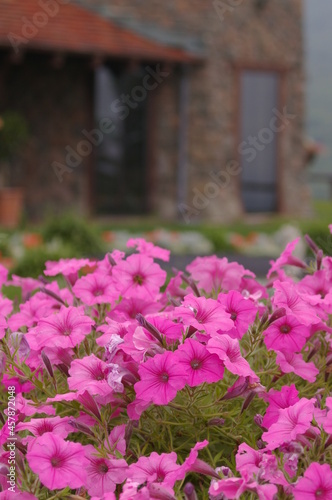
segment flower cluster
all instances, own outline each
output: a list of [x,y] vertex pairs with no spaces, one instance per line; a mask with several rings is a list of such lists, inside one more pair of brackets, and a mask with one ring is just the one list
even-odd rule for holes
[[[129,500],[164,499],[234,499],[238,498],[332,500],[332,397],[330,393],[332,365],[332,257],[325,256],[312,240],[306,238],[315,256],[309,264],[292,256],[297,240],[289,244],[279,258],[273,263],[263,286],[253,274],[238,263],[214,256],[196,258],[186,269],[169,276],[157,261],[169,262],[169,252],[139,239],[129,241],[130,255],[115,250],[102,260],[70,259],[46,263],[45,275],[37,280],[12,276],[10,281],[5,268],[0,267],[0,342],[1,390],[4,409],[8,388],[15,394],[15,424],[7,425],[9,410],[3,410],[0,434],[0,499],[46,500],[55,499]],[[10,483],[9,444],[15,441],[15,486]],[[301,273],[295,281],[293,273],[287,274],[288,266],[296,266]]]

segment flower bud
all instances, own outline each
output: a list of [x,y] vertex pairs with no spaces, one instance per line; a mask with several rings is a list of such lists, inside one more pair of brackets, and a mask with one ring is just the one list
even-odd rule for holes
[[51,377],[52,378],[55,380],[53,369],[50,361],[48,357],[43,350],[41,353],[41,357],[45,366],[47,371]]
[[321,268],[323,257],[324,255],[322,250],[320,249],[317,254],[316,258],[316,262],[317,270],[320,270]]
[[79,395],[77,399],[79,403],[80,403],[95,416],[100,421],[102,421],[100,411],[98,406],[95,400],[91,394],[87,391],[84,391],[83,393]]
[[219,475],[216,472],[210,465],[200,459],[197,458],[194,463],[190,466],[190,472],[195,472],[199,474],[202,474],[210,476],[215,478],[220,479]]
[[163,345],[163,341],[162,336],[158,329],[144,318],[144,316],[140,313],[136,314],[136,319],[140,325],[144,328],[162,345]]
[[151,483],[147,485],[147,486],[152,498],[158,499],[161,500],[176,500],[174,496],[168,491],[157,483]]
[[198,498],[193,484],[191,483],[187,483],[184,488],[184,492],[186,500],[198,500]]
[[316,245],[316,244],[310,237],[310,236],[306,234],[304,237],[305,240],[309,247],[313,252],[316,256],[320,248]]
[[262,430],[267,431],[267,430],[263,425],[263,419],[264,417],[260,414],[256,414],[254,417],[254,421],[258,427],[260,427]]
[[285,308],[282,307],[275,310],[271,316],[268,322],[268,326],[269,325],[278,319],[286,315],[286,311]]
[[214,418],[210,420],[209,420],[207,424],[207,426],[223,426],[225,422],[226,421],[222,418]]
[[70,419],[68,422],[73,428],[87,435],[89,435],[93,437],[95,437],[93,432],[91,431],[89,427],[82,423],[78,422],[74,419]]

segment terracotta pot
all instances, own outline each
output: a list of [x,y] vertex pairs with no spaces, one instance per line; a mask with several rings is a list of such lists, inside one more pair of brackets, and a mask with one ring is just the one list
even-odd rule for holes
[[22,215],[23,205],[23,188],[2,188],[0,191],[0,225],[7,228],[13,228],[17,227],[20,221]]

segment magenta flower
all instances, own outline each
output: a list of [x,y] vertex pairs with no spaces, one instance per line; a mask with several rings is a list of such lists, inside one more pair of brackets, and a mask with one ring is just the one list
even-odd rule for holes
[[281,371],[284,373],[294,373],[300,377],[310,382],[315,382],[317,376],[319,371],[313,362],[306,363],[303,359],[301,354],[292,353],[286,352],[277,352],[276,362],[280,367]]
[[293,256],[292,254],[294,250],[300,239],[299,237],[292,241],[293,242],[288,243],[285,249],[281,254],[279,258],[275,261],[270,261],[271,267],[267,275],[267,279],[271,277],[272,273],[287,265],[289,266],[293,266],[305,269],[307,267],[305,263],[298,258]]
[[5,317],[0,314],[0,339],[2,339],[5,335],[5,334],[7,327],[7,322]]
[[293,490],[294,500],[332,500],[332,472],[330,467],[327,463],[322,465],[316,462],[312,462],[306,470],[303,477],[299,479]]
[[29,443],[27,455],[27,459],[30,467],[34,473],[38,475],[41,482],[45,486],[50,490],[61,489],[67,487],[74,489],[81,487],[86,483],[86,468],[88,464],[88,460],[85,456],[85,448],[79,443],[75,443],[66,441],[56,434],[49,432],[37,438]]
[[267,409],[262,422],[263,426],[269,429],[273,423],[277,422],[279,414],[279,410],[287,408],[293,405],[299,401],[298,392],[294,384],[290,386],[283,386],[280,392],[279,391],[272,389],[269,392],[262,395],[263,399],[269,403],[269,405]]
[[[21,490],[16,490],[15,492],[7,490],[5,491],[1,491],[0,494],[0,500],[39,500],[34,495],[29,493],[20,491]],[[9,486],[6,483],[5,486]]]
[[13,274],[10,281],[6,284],[12,286],[21,288],[23,301],[25,301],[28,297],[34,291],[41,286],[41,282],[38,280],[33,278],[17,276],[18,275]]
[[250,299],[244,299],[243,295],[237,291],[231,291],[226,294],[223,293],[218,295],[218,300],[229,314],[231,319],[234,323],[234,327],[226,333],[233,338],[242,338],[247,331],[250,324],[254,322],[257,312],[257,307]]
[[229,262],[225,257],[221,259],[215,256],[211,256],[209,257],[198,257],[190,264],[186,268],[194,280],[198,282],[199,289],[203,289],[206,293],[226,291],[238,289],[241,281],[242,277],[247,276],[256,277],[252,272],[248,271],[241,265],[235,262]]
[[150,401],[157,405],[165,405],[176,397],[177,392],[185,386],[186,373],[184,368],[176,363],[176,356],[173,352],[166,351],[165,353],[156,355],[141,365],[138,370],[140,377],[140,381],[135,384],[134,388],[138,399],[145,401]]
[[85,389],[92,395],[97,395],[106,396],[113,392],[107,381],[107,364],[98,358],[93,353],[89,356],[87,356],[82,359],[75,359],[72,363],[69,372],[68,385],[70,390],[77,390],[81,391]]
[[74,284],[78,278],[78,272],[84,267],[88,266],[93,267],[95,266],[95,262],[92,262],[88,259],[61,259],[58,261],[48,261],[45,263],[46,267],[44,274],[47,276],[55,276],[61,274],[67,278],[71,285],[75,285]]
[[73,287],[73,293],[87,305],[91,306],[93,305],[114,302],[118,297],[118,295],[114,289],[114,284],[112,280],[109,276],[96,272],[78,279]]
[[127,479],[128,469],[127,462],[123,459],[96,457],[96,450],[90,445],[87,447],[88,451],[86,455],[89,461],[89,463],[86,468],[87,476],[86,486],[90,495],[93,496],[102,497],[105,493],[114,492],[117,484],[121,484]]
[[181,466],[176,463],[177,459],[176,453],[172,452],[168,454],[164,453],[160,455],[153,451],[149,457],[141,456],[137,462],[130,465],[128,475],[131,480],[143,484],[146,480],[149,484],[155,482],[172,487],[176,480],[176,472],[181,470]]
[[0,314],[6,317],[7,317],[12,313],[13,309],[13,301],[9,299],[4,297],[0,294]]
[[147,298],[154,299],[159,292],[161,287],[164,283],[166,278],[166,272],[161,269],[159,265],[153,262],[153,259],[144,255],[135,254],[122,261],[114,267],[112,275],[116,287],[121,295],[127,298],[132,297]]
[[166,337],[167,341],[171,342],[172,341],[179,340],[182,338],[183,330],[183,325],[179,323],[175,323],[164,314],[157,315],[150,315],[145,318],[152,324],[152,325],[156,327],[159,332]]
[[277,280],[274,282],[275,292],[273,299],[274,306],[277,308],[286,308],[286,313],[296,316],[299,322],[307,326],[320,322],[320,318],[318,317],[314,308],[302,299],[294,284],[295,283],[281,282]]
[[326,433],[331,434],[332,434],[332,397],[327,397],[326,399],[325,406],[326,406],[328,410],[322,420],[322,424],[324,429]]
[[16,425],[16,431],[28,430],[30,432],[35,436],[38,437],[48,432],[55,434],[63,438],[67,437],[69,433],[73,432],[72,426],[68,422],[70,417],[62,417],[56,416],[52,418],[36,418],[32,419],[28,422],[21,422]]
[[128,248],[135,248],[141,254],[153,258],[159,259],[168,262],[170,258],[170,251],[157,246],[150,242],[148,242],[141,238],[132,238],[128,240],[127,245]]
[[192,294],[186,296],[181,306],[175,309],[176,315],[181,318],[184,324],[188,326],[192,326],[199,331],[204,331],[208,335],[214,335],[219,330],[230,330],[234,326],[229,314],[224,309],[215,299],[207,299],[204,297],[196,297]]
[[242,357],[238,340],[237,339],[233,339],[226,334],[224,334],[212,338],[208,341],[207,348],[210,353],[216,353],[227,369],[232,373],[241,376],[246,377],[251,376],[255,381],[259,380],[257,376],[250,366],[248,362]]
[[105,275],[112,276],[114,265],[115,265],[119,262],[124,259],[125,255],[125,253],[121,251],[117,250],[113,250],[110,254],[106,254],[103,260],[99,261],[97,264],[97,268],[99,273],[101,273]]
[[0,289],[2,288],[3,284],[7,283],[8,275],[9,272],[7,268],[1,264],[0,265]]
[[300,323],[294,315],[288,314],[273,322],[264,332],[264,341],[268,350],[272,350],[292,353],[301,351],[307,340],[310,335],[310,331],[308,327]]
[[105,441],[105,446],[108,446],[108,444],[111,446],[113,451],[116,450],[123,455],[125,455],[126,451],[126,443],[125,436],[126,426],[127,425],[123,424],[121,425],[115,426],[108,437],[108,440]]
[[75,307],[62,307],[59,313],[47,317],[39,321],[36,330],[40,348],[47,346],[53,346],[65,348],[72,348],[80,344],[91,331],[94,321],[89,317],[84,315],[83,311]]
[[242,478],[238,478],[232,477],[233,478],[222,479],[218,481],[212,479],[211,485],[209,489],[209,494],[212,499],[216,498],[217,499],[223,498],[232,499],[236,499],[241,498],[241,496],[247,489],[247,485],[246,481]]
[[297,436],[305,433],[310,427],[314,412],[314,400],[309,400],[303,397],[300,401],[289,407],[284,409],[280,409],[277,422],[273,423],[267,432],[263,433],[262,438],[264,441],[268,443],[266,448],[270,450],[276,449],[276,448],[284,443],[288,443],[292,441],[296,441]]
[[257,475],[260,469],[260,464],[262,459],[263,453],[262,451],[256,450],[252,448],[245,443],[241,443],[238,449],[236,456],[236,468],[242,475],[242,472],[246,473],[250,478],[255,474]]
[[206,382],[210,383],[217,382],[223,378],[224,368],[219,358],[216,354],[211,354],[204,345],[200,344],[198,341],[191,339],[187,339],[184,344],[179,346],[176,355],[177,363],[183,367],[186,373],[185,378],[186,378],[186,382],[190,387],[194,387]]
[[20,311],[12,315],[8,320],[8,325],[11,330],[14,331],[19,329],[23,326],[30,327],[36,325],[40,319],[46,317],[53,312],[52,309],[52,305],[49,300],[45,298],[41,300],[37,293],[26,302],[20,305]]
[[132,297],[128,299],[122,299],[120,303],[114,307],[114,309],[109,313],[109,317],[117,321],[122,322],[134,320],[136,325],[136,317],[139,313],[144,316],[158,312],[160,309],[160,304],[156,301],[151,301],[151,299],[141,299],[136,297]]

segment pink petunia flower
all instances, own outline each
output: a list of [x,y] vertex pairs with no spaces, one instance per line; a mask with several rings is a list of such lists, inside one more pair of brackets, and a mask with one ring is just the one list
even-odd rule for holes
[[313,362],[306,363],[303,359],[302,355],[294,353],[283,351],[285,352],[277,352],[276,362],[280,367],[281,371],[284,373],[294,373],[300,377],[310,382],[315,382],[317,376],[319,371]]
[[238,478],[232,477],[233,478],[222,479],[218,481],[212,479],[211,485],[209,491],[210,498],[214,499],[214,498],[218,499],[222,498],[233,499],[239,499],[243,493],[247,490],[247,485],[246,481],[242,478]]
[[85,448],[79,443],[75,443],[66,441],[56,434],[50,432],[30,442],[28,446],[27,459],[30,467],[34,473],[38,475],[41,482],[45,486],[50,490],[60,489],[68,486],[73,489],[78,488],[86,484],[87,475],[86,470],[89,462],[85,456]]
[[128,478],[136,482],[143,483],[146,481],[149,483],[157,482],[163,485],[172,487],[176,481],[176,477],[174,473],[181,470],[181,466],[176,463],[177,459],[176,453],[172,452],[168,454],[164,453],[160,455],[155,452],[152,452],[149,457],[141,456],[137,462],[130,465],[128,474]]
[[285,249],[281,254],[279,258],[275,261],[270,261],[271,267],[267,275],[267,279],[271,277],[272,273],[287,265],[288,266],[293,266],[305,269],[307,267],[305,263],[298,258],[292,255],[293,251],[300,240],[300,236],[294,240],[292,242],[288,243]]
[[115,250],[110,253],[105,255],[104,259],[98,262],[97,265],[98,273],[101,273],[105,275],[112,276],[114,265],[115,265],[119,262],[124,259],[125,255],[125,253],[121,251],[117,250]]
[[293,490],[294,499],[297,500],[332,500],[332,472],[330,466],[327,464],[320,464],[316,462],[312,462],[306,470],[303,477],[299,479]]
[[214,292],[218,293],[224,291],[234,290],[238,289],[242,278],[246,276],[256,277],[253,273],[247,270],[241,265],[236,262],[228,262],[227,257],[221,259],[215,256],[203,257],[198,257],[190,264],[186,268],[194,280],[198,282],[198,287],[208,293]]
[[83,310],[73,307],[62,307],[59,313],[47,317],[39,321],[36,330],[38,341],[40,348],[47,346],[52,346],[65,348],[72,348],[80,344],[89,333],[91,333],[91,329],[94,322],[90,317],[84,315]]
[[329,411],[324,410],[325,414],[323,418],[322,419],[322,424],[324,429],[326,433],[331,434],[332,434],[332,397],[327,397],[326,400],[325,405],[328,410]]
[[23,492],[19,490],[13,491],[6,490],[0,492],[0,500],[39,500],[34,495],[26,492]]
[[307,340],[310,335],[310,331],[308,327],[300,323],[294,315],[288,314],[273,322],[264,332],[264,341],[268,350],[273,350],[291,353],[301,351]]
[[233,339],[226,334],[214,337],[208,341],[207,348],[210,353],[215,353],[223,362],[226,368],[232,373],[241,376],[246,377],[251,376],[255,381],[259,380],[256,374],[251,368],[248,362],[242,357],[238,340],[237,339]]
[[33,278],[25,277],[21,277],[14,274],[13,273],[11,281],[10,280],[7,284],[12,286],[21,288],[22,292],[22,301],[26,301],[33,291],[37,289],[41,286],[41,282],[40,281]]
[[127,479],[128,469],[127,462],[123,459],[117,459],[113,457],[109,458],[97,457],[95,448],[90,445],[87,448],[86,456],[90,462],[86,468],[87,476],[86,486],[90,495],[95,496],[102,497],[105,493],[114,492],[117,484],[121,484]]
[[165,313],[157,315],[148,315],[146,318],[162,335],[166,337],[167,341],[172,342],[170,341],[181,340],[183,333],[183,325],[180,323],[176,323],[170,319],[169,320]]
[[145,255],[149,257],[159,259],[168,262],[170,258],[170,251],[157,246],[150,242],[148,242],[141,238],[132,238],[128,240],[127,245],[128,248],[135,248],[140,254]]
[[184,344],[181,344],[176,352],[176,362],[182,366],[186,373],[185,378],[187,384],[191,387],[197,386],[205,382],[210,383],[217,382],[222,379],[224,371],[223,363],[221,363],[219,357],[215,354],[211,354],[204,345],[193,339],[187,339]]
[[2,339],[5,335],[7,327],[7,322],[5,317],[0,314],[0,339]]
[[36,294],[26,302],[20,305],[20,311],[12,315],[8,320],[8,325],[11,330],[14,331],[19,329],[23,326],[29,327],[34,326],[38,323],[39,320],[47,316],[52,313],[52,304],[49,300],[45,298],[41,299]]
[[125,436],[126,426],[127,425],[123,424],[121,425],[115,426],[108,437],[108,440],[105,441],[105,446],[111,446],[112,450],[116,450],[123,455],[125,455],[126,449],[126,441]]
[[70,390],[81,390],[85,389],[92,395],[97,395],[106,396],[113,392],[113,391],[107,382],[107,364],[93,354],[92,354],[81,359],[75,359],[72,363],[69,372],[68,385]]
[[[142,483],[128,479],[125,483],[123,487],[122,493],[120,495],[119,500],[172,500],[175,498],[173,489],[167,486],[156,483]],[[103,497],[102,499],[93,497],[91,500],[112,500],[114,499]]]
[[275,292],[273,299],[273,303],[276,308],[286,308],[286,313],[296,316],[299,322],[307,326],[320,322],[320,318],[317,316],[316,311],[313,306],[310,305],[301,298],[296,288],[294,283],[279,282],[278,280],[274,282]]
[[299,401],[298,392],[294,384],[290,386],[283,386],[280,391],[272,389],[269,392],[262,395],[263,399],[269,403],[269,405],[267,409],[262,422],[263,426],[269,429],[273,423],[277,422],[279,414],[279,410],[287,408],[293,405]]
[[151,299],[143,299],[136,297],[122,299],[120,303],[114,307],[114,309],[110,312],[108,316],[112,319],[118,321],[122,323],[128,321],[135,321],[136,325],[136,317],[139,313],[144,316],[158,312],[160,309],[160,304],[156,301],[151,301]]
[[263,433],[262,438],[267,444],[267,449],[272,450],[276,448],[284,443],[288,443],[292,441],[296,441],[297,436],[305,433],[310,427],[314,412],[314,400],[309,400],[303,397],[300,401],[287,408],[279,410],[278,420],[272,424],[267,432]]
[[7,317],[12,313],[13,309],[13,301],[9,299],[4,297],[0,294],[0,314],[6,317]]
[[2,288],[3,284],[5,284],[7,281],[9,272],[7,268],[1,264],[0,265],[0,289]]
[[114,284],[111,277],[96,272],[78,279],[73,287],[73,293],[87,305],[92,306],[97,304],[112,303],[118,298],[118,293],[115,291]]
[[213,299],[208,299],[204,297],[196,297],[192,294],[186,296],[181,306],[175,309],[176,316],[181,318],[184,324],[188,326],[192,326],[199,331],[203,331],[210,336],[216,334],[217,331],[221,329],[226,331],[232,329],[234,325],[232,320],[230,319],[230,315],[224,309],[220,303]]
[[97,264],[94,262],[92,262],[88,259],[78,259],[74,258],[70,259],[69,258],[65,259],[61,259],[58,261],[48,261],[45,263],[46,267],[44,274],[47,276],[55,276],[61,274],[67,278],[71,285],[75,285],[74,284],[78,278],[78,272],[84,267],[89,266],[92,268]]
[[223,293],[218,295],[218,300],[222,305],[226,312],[230,314],[230,318],[234,323],[234,327],[230,330],[226,333],[233,338],[242,338],[247,331],[250,324],[254,322],[257,312],[257,308],[253,302],[248,299],[244,299],[243,295],[237,291],[233,290],[226,294]]
[[114,267],[112,275],[114,279],[114,283],[120,294],[128,298],[131,297],[147,298],[154,299],[159,292],[161,287],[164,283],[166,278],[166,272],[161,269],[159,265],[153,262],[153,259],[144,255],[135,254],[130,256],[125,260],[121,261],[118,265]]
[[138,370],[140,377],[140,381],[135,384],[134,388],[138,399],[146,401],[151,401],[157,405],[165,405],[173,399],[174,399],[178,391],[182,389],[186,383],[185,379],[186,373],[184,368],[176,363],[176,357],[174,353],[167,351],[165,353],[156,355],[141,365]]
[[[69,433],[73,432],[73,427],[67,422],[70,420],[69,417],[62,417],[56,416],[52,418],[34,418],[27,422],[21,422],[16,425],[16,431],[27,430],[33,434],[33,436],[38,437],[48,432],[58,435],[63,438],[67,437]],[[34,438],[29,437],[28,441]]]
[[255,450],[245,443],[241,443],[238,449],[236,456],[236,468],[240,473],[245,472],[249,477],[253,477],[254,474],[257,475],[260,469],[260,464],[263,456],[263,452],[259,450]]

